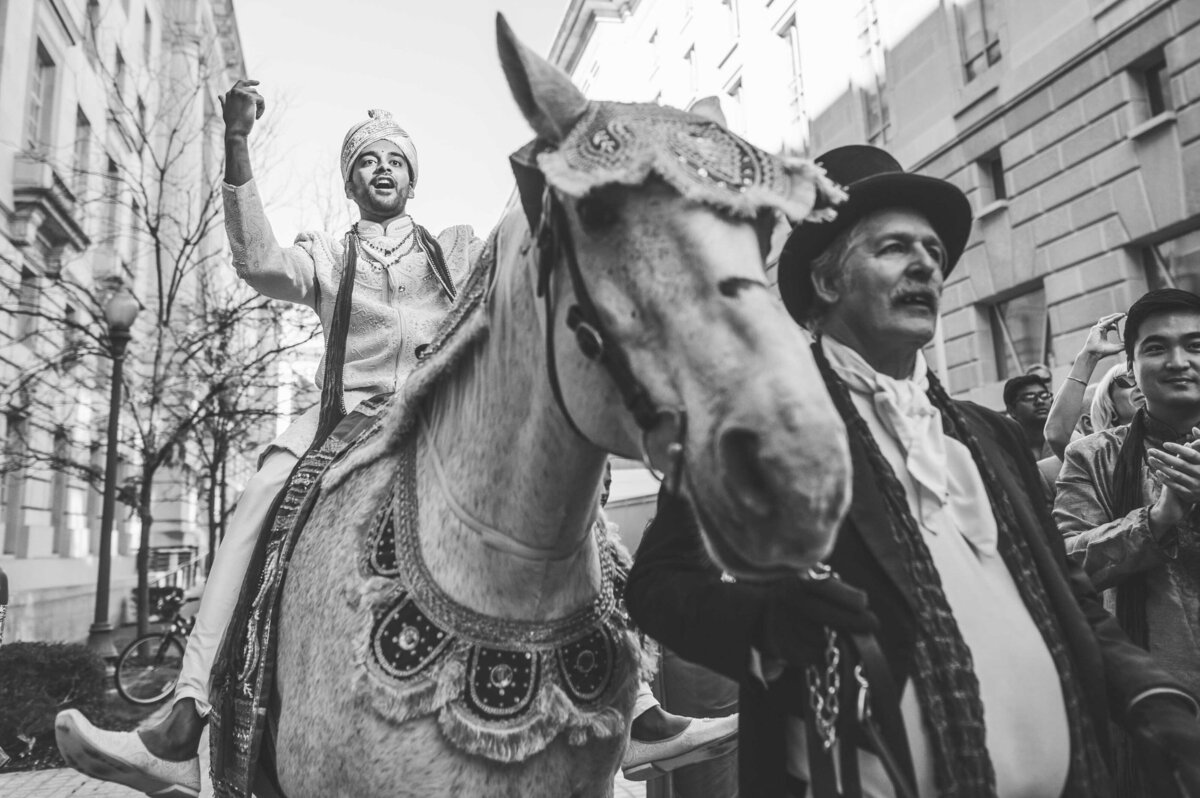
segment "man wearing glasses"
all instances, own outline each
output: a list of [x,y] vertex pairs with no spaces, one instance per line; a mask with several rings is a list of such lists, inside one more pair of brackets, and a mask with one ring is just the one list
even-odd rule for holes
[[1008,415],[1018,422],[1023,432],[1032,457],[1036,461],[1052,454],[1047,447],[1044,430],[1053,397],[1047,384],[1039,374],[1025,374],[1006,381],[1003,391],[1003,397]]

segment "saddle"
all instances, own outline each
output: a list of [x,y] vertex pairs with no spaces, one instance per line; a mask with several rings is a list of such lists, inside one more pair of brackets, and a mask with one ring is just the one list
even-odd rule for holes
[[369,436],[378,424],[390,395],[382,395],[366,400],[346,416],[319,445],[314,446],[300,459],[272,508],[266,534],[261,535],[247,570],[248,575],[214,667],[211,727],[213,793],[220,798],[251,798],[260,756],[271,779],[271,756],[261,756],[273,699],[275,658],[278,641],[278,623],[286,566],[320,491],[314,489],[324,472],[356,442]]

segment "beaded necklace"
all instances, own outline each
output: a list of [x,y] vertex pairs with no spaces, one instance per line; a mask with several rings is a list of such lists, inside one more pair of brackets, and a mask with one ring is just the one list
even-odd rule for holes
[[[360,254],[366,253],[369,257],[363,258],[374,271],[379,271],[399,263],[401,259],[411,253],[416,245],[415,235],[416,227],[414,223],[408,234],[392,247],[383,248],[371,242],[374,240],[365,238],[360,234],[357,223],[353,229],[356,245],[359,249]],[[385,238],[381,236],[376,238]]]

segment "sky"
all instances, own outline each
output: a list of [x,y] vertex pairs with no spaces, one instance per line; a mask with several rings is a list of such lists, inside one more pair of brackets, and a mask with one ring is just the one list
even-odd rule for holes
[[270,166],[259,178],[277,238],[286,245],[302,230],[324,228],[331,198],[339,208],[347,207],[336,186],[338,151],[347,128],[364,119],[369,108],[388,109],[414,139],[419,155],[419,182],[407,209],[416,221],[436,232],[452,224],[470,223],[481,238],[488,235],[514,185],[506,157],[533,136],[507,88],[495,46],[495,13],[501,11],[523,43],[544,55],[551,45],[569,0],[317,0],[234,0],[248,76],[260,81],[259,91],[267,101],[267,114],[275,114],[273,131],[263,145],[271,147]]

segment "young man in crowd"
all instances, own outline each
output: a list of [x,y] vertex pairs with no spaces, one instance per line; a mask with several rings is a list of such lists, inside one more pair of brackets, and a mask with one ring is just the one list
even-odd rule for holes
[[1029,449],[1035,461],[1052,454],[1046,444],[1044,429],[1054,395],[1049,391],[1049,383],[1038,374],[1026,374],[1009,379],[1005,384],[1003,390],[1003,400],[1008,415],[1019,424]]
[[[1081,564],[1132,641],[1153,653],[1156,661],[1195,694],[1200,688],[1200,521],[1194,509],[1200,498],[1200,445],[1196,438],[1200,417],[1200,296],[1176,288],[1149,292],[1132,305],[1126,318],[1124,344],[1128,365],[1146,402],[1129,423],[1101,430],[1068,446],[1059,476],[1054,516],[1072,559]],[[1149,797],[1155,793],[1135,774],[1122,774],[1137,794]]]

